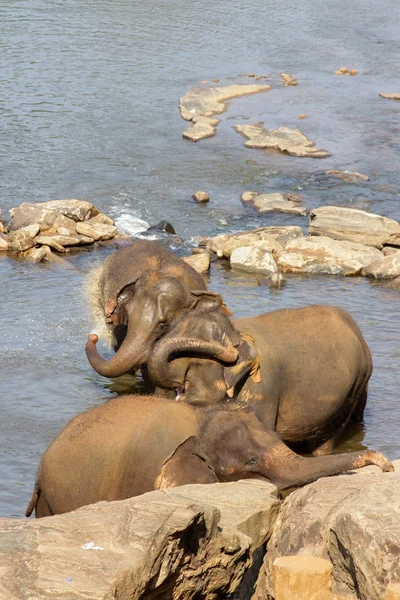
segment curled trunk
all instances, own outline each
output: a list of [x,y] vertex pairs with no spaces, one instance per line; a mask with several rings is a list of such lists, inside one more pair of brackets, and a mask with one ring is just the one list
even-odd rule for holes
[[89,334],[85,349],[88,360],[96,372],[105,377],[117,377],[133,370],[146,361],[149,348],[147,340],[139,339],[132,340],[128,333],[121,346],[113,357],[108,360],[104,359],[98,352],[96,345],[98,338],[95,334]]
[[238,352],[234,346],[227,348],[216,342],[207,342],[197,339],[181,337],[173,337],[159,341],[150,357],[148,363],[149,372],[152,379],[156,384],[163,388],[172,389],[183,383],[180,379],[177,369],[173,367],[169,359],[173,353],[184,353],[197,354],[226,363],[233,363],[237,360]]

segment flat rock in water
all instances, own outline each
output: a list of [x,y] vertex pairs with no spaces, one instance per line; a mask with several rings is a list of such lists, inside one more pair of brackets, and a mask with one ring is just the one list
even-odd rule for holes
[[172,600],[223,597],[237,591],[251,563],[253,554],[263,548],[270,536],[280,506],[275,487],[265,482],[249,480],[235,483],[185,486],[152,492],[132,499],[116,502],[100,502],[69,513],[36,520],[1,519],[0,532],[2,543],[0,554],[0,598],[23,600],[63,598],[85,598],[95,600],[116,597],[120,600],[129,600],[149,597],[168,598]]
[[10,231],[9,236],[9,250],[17,252],[22,252],[28,250],[36,245],[35,238],[38,233],[39,233],[40,227],[38,224],[33,224],[21,228],[16,231]]
[[95,224],[91,224],[87,222],[81,222],[76,224],[76,228],[78,233],[98,241],[106,240],[114,238],[118,231],[116,227],[102,224],[99,223]]
[[331,175],[350,183],[354,183],[360,181],[368,181],[369,177],[361,173],[357,172],[347,171],[348,170],[342,171],[334,169],[326,171],[326,175]]
[[263,92],[270,90],[271,86],[267,85],[249,84],[245,85],[235,84],[234,85],[214,87],[212,88],[194,88],[180,98],[179,107],[182,118],[188,121],[193,121],[193,126],[184,131],[183,136],[196,141],[209,137],[215,134],[218,123],[218,119],[212,119],[213,115],[220,114],[226,110],[226,102],[236,97]]
[[305,208],[298,205],[299,202],[289,199],[288,194],[279,193],[261,194],[254,192],[244,192],[241,197],[242,203],[251,205],[258,213],[262,213],[275,212],[287,214],[294,214],[304,216],[308,213]]
[[400,100],[400,93],[379,93],[379,97],[380,96],[383,98],[389,99]]
[[198,272],[201,273],[207,273],[210,267],[210,254],[206,252],[206,253],[197,254],[189,256],[184,257],[183,260]]
[[372,263],[361,271],[361,275],[372,278],[377,279],[394,279],[400,276],[400,252],[398,252],[384,257],[377,261]]
[[[355,594],[362,600],[383,600],[388,583],[400,581],[400,472],[383,473],[376,467],[368,467],[351,473],[323,478],[287,496],[275,525],[259,577],[254,600],[265,599],[272,591],[272,565],[278,557],[297,554],[329,557],[333,564],[334,592],[340,594]],[[400,461],[395,461],[396,469]]]
[[332,206],[324,206],[310,211],[310,217],[309,234],[315,236],[327,236],[339,240],[347,240],[362,244],[379,248],[386,244],[396,246],[400,246],[400,223],[392,219],[357,209]]
[[327,237],[306,237],[288,242],[284,250],[277,258],[278,264],[283,272],[343,275],[355,275],[360,274],[361,270],[382,257],[381,252],[374,248],[347,241],[340,241]]
[[64,227],[68,229],[70,233],[76,233],[74,223],[77,221],[83,221],[99,213],[92,204],[86,201],[72,199],[70,200],[56,200],[47,202],[31,204],[25,202],[10,211],[12,217],[8,225],[10,230],[15,230],[30,224],[35,223],[39,224],[42,232],[51,229],[55,230],[60,227]]
[[297,129],[293,129],[286,127],[281,127],[275,130],[268,130],[264,128],[264,122],[246,125],[235,125],[234,129],[249,140],[244,145],[249,148],[264,149],[274,149],[298,157],[324,158],[330,156],[329,152],[315,147],[315,144],[311,141]]

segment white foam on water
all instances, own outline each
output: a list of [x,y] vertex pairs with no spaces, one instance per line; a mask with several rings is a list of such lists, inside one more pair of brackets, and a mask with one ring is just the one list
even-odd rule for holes
[[115,223],[118,229],[122,232],[131,235],[135,235],[141,232],[146,231],[149,226],[147,222],[137,216],[131,214],[125,213],[115,218]]

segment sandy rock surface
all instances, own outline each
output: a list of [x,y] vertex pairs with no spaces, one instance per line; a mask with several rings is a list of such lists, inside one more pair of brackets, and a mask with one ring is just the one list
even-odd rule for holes
[[278,257],[277,262],[283,272],[302,273],[320,273],[336,275],[358,275],[363,268],[382,258],[381,252],[374,248],[347,241],[340,241],[327,237],[304,237],[287,243],[284,250]]
[[205,486],[187,486],[152,492],[136,498],[118,502],[101,502],[67,514],[35,520],[0,519],[0,570],[0,597],[9,600],[45,600],[55,598],[95,600],[106,599],[133,600],[153,597],[183,600],[194,598],[212,598],[231,593],[239,588],[256,552],[270,537],[280,504],[276,496],[276,488],[270,484],[256,480]]
[[399,461],[395,461],[396,472],[383,474],[377,467],[369,467],[349,473],[329,478],[323,478],[287,496],[275,525],[261,571],[253,600],[260,600],[266,598],[267,593],[272,593],[272,566],[277,557],[296,554],[320,556],[331,560],[334,566],[333,573],[335,584],[334,591],[338,593],[352,593],[362,600],[383,600],[388,583],[400,581],[400,482]]

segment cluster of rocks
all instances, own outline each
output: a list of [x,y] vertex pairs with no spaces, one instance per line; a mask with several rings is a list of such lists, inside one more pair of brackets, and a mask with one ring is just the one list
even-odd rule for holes
[[126,237],[121,234],[110,217],[97,210],[90,202],[74,199],[58,200],[32,204],[25,202],[10,211],[11,217],[7,225],[2,225],[0,213],[0,250],[17,253],[34,262],[39,262],[43,260],[52,260],[54,252],[63,254],[73,248],[78,249],[98,242],[112,239],[116,237]]
[[310,211],[309,235],[305,236],[299,226],[263,227],[247,232],[220,235],[213,238],[203,239],[201,243],[209,251],[221,258],[229,259],[231,266],[271,278],[271,283],[281,285],[283,281],[283,273],[304,273],[352,276],[359,275],[378,280],[388,280],[393,288],[400,289],[400,223],[392,219],[357,209],[325,206]]
[[[383,473],[376,467],[368,467],[356,472],[323,479],[294,492],[283,501],[279,499],[276,488],[266,481],[248,480],[231,483],[185,486],[160,490],[127,500],[86,506],[71,513],[34,520],[0,519],[1,543],[0,551],[0,597],[20,600],[83,597],[93,600],[117,597],[121,600],[168,598],[179,600],[229,598],[236,600],[287,600],[295,596],[281,592],[288,573],[295,568],[296,598],[303,600],[314,598],[300,593],[308,581],[313,590],[326,589],[326,593],[315,598],[330,600],[341,599],[382,600],[386,589],[397,590],[400,577],[398,557],[400,550],[400,461],[395,461],[395,472]],[[289,555],[302,557],[298,560],[281,558]],[[319,564],[312,556],[327,559]],[[332,572],[334,586],[329,591]],[[310,584],[310,572],[315,573]]]

